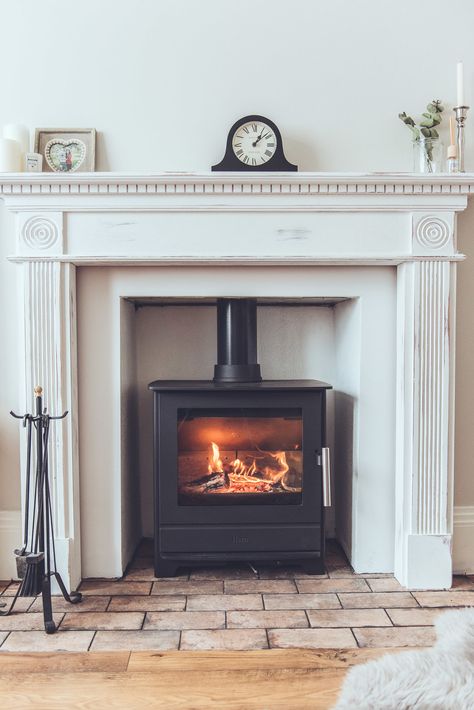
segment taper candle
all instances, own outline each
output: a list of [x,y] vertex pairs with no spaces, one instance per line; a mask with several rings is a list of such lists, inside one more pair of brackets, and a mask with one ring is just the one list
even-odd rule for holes
[[457,65],[457,106],[464,106],[464,79],[463,62],[458,62]]

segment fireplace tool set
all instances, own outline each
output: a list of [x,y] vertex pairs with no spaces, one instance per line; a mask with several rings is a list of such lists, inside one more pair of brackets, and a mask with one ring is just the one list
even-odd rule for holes
[[[55,578],[65,600],[73,604],[80,602],[83,596],[77,591],[69,594],[57,569],[48,467],[48,448],[50,425],[53,420],[65,419],[67,412],[59,416],[51,416],[43,406],[42,388],[37,386],[34,391],[35,395],[36,410],[35,414],[26,414],[22,416],[10,412],[13,417],[23,420],[23,425],[27,430],[26,474],[24,534],[22,547],[15,550],[18,576],[21,582],[8,611],[0,611],[0,615],[6,616],[12,612],[18,597],[31,597],[41,595],[43,607],[44,625],[46,633],[51,634],[57,630],[52,613],[51,588],[51,579]],[[36,440],[36,461],[34,481],[32,475],[32,452],[33,434]]]

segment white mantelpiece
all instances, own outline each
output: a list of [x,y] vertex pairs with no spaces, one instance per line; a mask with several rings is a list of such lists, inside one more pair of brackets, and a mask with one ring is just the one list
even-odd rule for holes
[[[80,528],[80,477],[76,355],[75,268],[85,265],[138,266],[160,265],[293,267],[304,266],[392,266],[397,268],[397,323],[393,322],[397,345],[396,408],[395,575],[409,587],[443,588],[450,585],[452,528],[455,263],[464,257],[456,250],[456,213],[466,208],[468,195],[474,191],[474,175],[428,176],[389,174],[172,174],[150,175],[85,173],[68,175],[48,174],[21,174],[0,176],[0,193],[8,209],[16,214],[17,250],[12,260],[18,263],[21,280],[20,321],[24,324],[19,351],[22,367],[20,411],[30,409],[32,387],[40,382],[49,394],[49,409],[54,413],[69,409],[70,417],[53,432],[51,461],[54,485],[55,524],[63,573],[73,586],[81,577]],[[105,402],[106,409],[117,403],[117,397]]]

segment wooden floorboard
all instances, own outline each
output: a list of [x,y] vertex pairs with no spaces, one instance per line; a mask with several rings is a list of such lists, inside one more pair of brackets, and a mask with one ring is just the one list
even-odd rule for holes
[[[348,667],[381,656],[387,649],[355,649],[346,651],[332,650],[276,650],[233,652],[148,652],[24,654],[0,654],[0,707],[21,710],[63,710],[68,707],[83,710],[144,710],[151,708],[178,710],[303,710],[330,709],[334,704]],[[399,649],[389,649],[391,653]]]

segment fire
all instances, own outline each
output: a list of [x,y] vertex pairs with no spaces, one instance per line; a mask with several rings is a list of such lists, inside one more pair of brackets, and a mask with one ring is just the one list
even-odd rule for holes
[[218,445],[211,441],[212,451],[212,457],[211,461],[208,466],[208,470],[209,474],[216,472],[223,473],[224,471],[222,461],[220,457],[220,453]]
[[227,492],[231,490],[235,492],[270,492],[277,483],[288,491],[283,479],[289,470],[285,451],[267,452],[262,452],[263,457],[268,454],[275,460],[277,466],[270,466],[258,467],[256,457],[251,464],[247,464],[237,458],[227,464],[223,464],[220,454],[219,446],[215,442],[211,442],[212,454],[208,467],[209,474],[218,473],[223,473],[228,481]]

